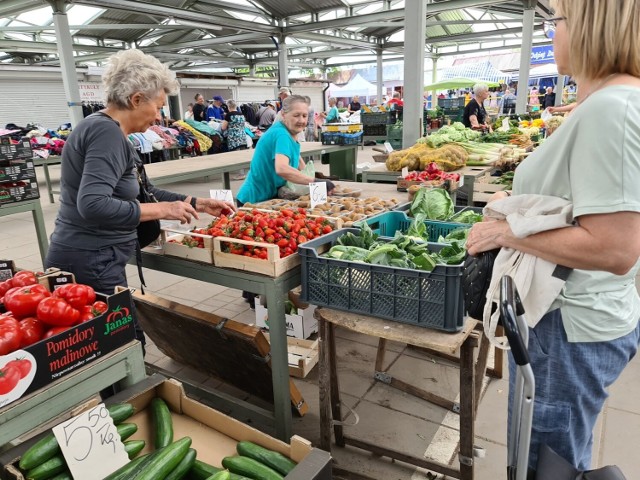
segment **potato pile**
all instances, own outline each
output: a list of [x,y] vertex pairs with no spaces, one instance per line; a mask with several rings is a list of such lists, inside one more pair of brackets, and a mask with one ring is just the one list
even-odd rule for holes
[[405,166],[410,171],[425,170],[431,162],[436,163],[440,169],[447,172],[459,169],[464,167],[468,158],[468,154],[465,149],[457,145],[448,144],[436,149],[432,149],[425,144],[418,143],[407,149],[391,152],[386,162],[386,166],[389,171],[401,171]]
[[289,200],[275,199],[255,204],[246,203],[244,207],[249,208],[268,209],[275,210],[303,208],[307,210],[308,214],[342,219],[345,227],[351,227],[353,223],[371,216],[381,213],[398,205],[399,201],[396,197],[389,200],[385,200],[375,197],[364,198],[327,196],[327,203],[319,205],[312,209],[310,203],[310,197],[306,195],[296,200]]

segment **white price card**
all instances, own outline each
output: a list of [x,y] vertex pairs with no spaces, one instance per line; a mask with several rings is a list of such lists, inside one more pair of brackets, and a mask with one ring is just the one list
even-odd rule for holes
[[309,183],[310,193],[310,200],[312,210],[316,206],[327,202],[327,190],[325,182],[319,182],[315,183]]
[[129,462],[129,458],[111,417],[103,403],[76,416],[52,428],[73,478],[85,480],[100,480],[112,473]]
[[210,190],[210,198],[217,200],[219,200],[228,202],[232,203],[234,202],[232,190]]
[[387,152],[390,153],[394,150],[390,143],[390,142],[386,141],[388,142],[384,142],[384,146]]
[[408,176],[409,172],[408,167],[403,167],[401,173],[402,177],[405,178]]

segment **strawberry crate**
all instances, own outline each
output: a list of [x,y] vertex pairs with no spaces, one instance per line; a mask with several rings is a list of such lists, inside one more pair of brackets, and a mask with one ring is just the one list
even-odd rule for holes
[[[334,309],[378,317],[393,321],[451,332],[459,331],[463,327],[464,309],[461,282],[463,266],[439,265],[431,272],[340,260],[322,257],[336,242],[338,238],[349,231],[358,234],[359,229],[341,229],[301,245],[298,250],[301,261],[302,301]],[[429,244],[431,250],[437,251],[444,246],[439,244]]]

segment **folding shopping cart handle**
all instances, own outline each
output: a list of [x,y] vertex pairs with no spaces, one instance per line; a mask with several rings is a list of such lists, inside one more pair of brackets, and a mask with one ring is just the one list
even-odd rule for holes
[[502,277],[500,287],[500,316],[516,364],[521,366],[529,364],[529,357],[527,347],[523,340],[518,327],[516,317],[524,315],[524,309],[513,280],[510,276],[506,275]]

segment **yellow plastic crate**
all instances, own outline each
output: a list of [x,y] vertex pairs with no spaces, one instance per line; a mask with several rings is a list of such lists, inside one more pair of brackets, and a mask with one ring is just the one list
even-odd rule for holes
[[322,128],[322,132],[332,132],[353,133],[360,132],[363,128],[362,124],[323,124],[321,128]]

